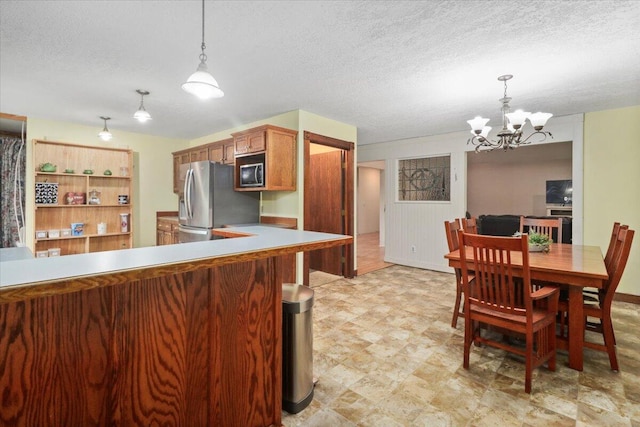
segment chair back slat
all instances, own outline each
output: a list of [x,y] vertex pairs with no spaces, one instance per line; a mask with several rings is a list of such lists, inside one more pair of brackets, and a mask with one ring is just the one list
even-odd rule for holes
[[448,247],[450,252],[457,250],[459,247],[458,232],[461,228],[459,220],[455,219],[454,221],[445,221],[444,223],[447,240]]
[[562,218],[553,219],[531,218],[520,216],[520,233],[531,232],[535,232],[539,234],[546,235],[551,239],[553,239],[553,230],[556,229],[557,239],[553,240],[558,243],[562,243]]
[[621,225],[617,237],[617,242],[614,248],[611,263],[611,270],[608,272],[609,278],[604,284],[604,301],[601,301],[601,306],[606,307],[606,306],[610,307],[616,290],[623,274],[628,260],[635,231]]
[[621,224],[619,222],[615,222],[613,226],[612,232],[611,234],[609,243],[605,257],[605,265],[609,264],[613,255],[613,250],[617,241],[617,237],[619,229]]
[[461,221],[461,226],[462,228],[465,233],[469,233],[478,234],[477,224],[477,220],[474,216],[470,218],[462,218]]
[[606,253],[604,262],[608,273],[611,276],[613,272],[614,263],[614,259],[617,252],[621,249],[619,246],[622,243],[619,239],[619,235],[620,231],[628,229],[628,225],[622,225],[616,222],[613,229],[610,241],[609,246]]
[[[510,237],[499,237],[470,234],[459,231],[461,263],[465,275],[466,257],[465,247],[471,247],[473,256],[473,267],[475,274],[475,279],[472,289],[467,292],[470,304],[514,315],[525,316],[527,312],[526,308],[530,309],[532,305],[530,296],[531,290],[527,236],[526,234],[516,238]],[[513,263],[514,259],[522,259],[522,279],[518,278],[514,270]]]

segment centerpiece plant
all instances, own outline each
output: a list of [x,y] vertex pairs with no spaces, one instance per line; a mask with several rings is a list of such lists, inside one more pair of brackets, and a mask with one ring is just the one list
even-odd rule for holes
[[552,243],[552,239],[548,235],[542,234],[535,232],[529,232],[528,237],[529,250],[532,252],[541,251],[548,252],[550,243]]

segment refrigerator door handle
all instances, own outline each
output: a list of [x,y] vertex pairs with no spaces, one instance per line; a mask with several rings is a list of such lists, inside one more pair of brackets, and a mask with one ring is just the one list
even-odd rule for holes
[[193,177],[193,169],[189,168],[187,171],[185,179],[184,192],[185,203],[187,218],[192,218],[193,216],[191,196],[191,192]]

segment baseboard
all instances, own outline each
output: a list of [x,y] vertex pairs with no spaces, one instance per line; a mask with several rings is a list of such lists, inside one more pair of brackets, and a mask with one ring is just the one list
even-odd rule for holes
[[614,296],[614,300],[617,301],[626,302],[636,304],[640,304],[640,296],[636,295],[627,294],[621,293],[615,293]]

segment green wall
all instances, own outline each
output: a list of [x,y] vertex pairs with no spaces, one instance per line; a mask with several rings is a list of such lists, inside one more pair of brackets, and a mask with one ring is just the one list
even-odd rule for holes
[[[640,233],[640,106],[623,108],[589,113],[585,113],[584,128],[584,244],[600,246],[606,252],[613,223],[619,221]],[[636,235],[626,269],[617,292],[640,296],[640,235]]]

